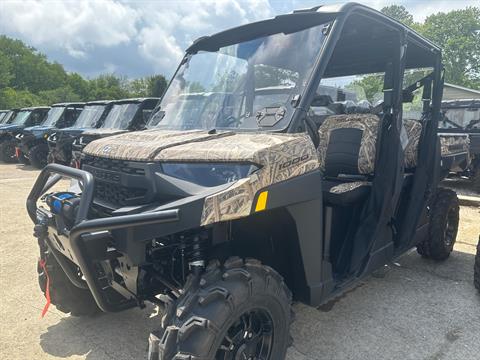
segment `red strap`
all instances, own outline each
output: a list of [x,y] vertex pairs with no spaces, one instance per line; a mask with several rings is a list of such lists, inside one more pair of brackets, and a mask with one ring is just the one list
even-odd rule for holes
[[49,287],[50,289],[50,279],[47,270],[46,266],[46,262],[44,259],[40,259],[39,264],[43,270],[47,279],[46,286],[45,295],[46,299],[46,303],[42,311],[41,316],[43,318],[47,312],[51,303],[50,292]]

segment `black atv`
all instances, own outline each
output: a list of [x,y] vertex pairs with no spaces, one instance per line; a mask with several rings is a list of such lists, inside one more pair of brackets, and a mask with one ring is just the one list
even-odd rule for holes
[[65,165],[70,165],[72,160],[72,145],[75,139],[85,131],[90,129],[94,129],[100,127],[108,114],[113,105],[113,101],[107,100],[103,100],[99,101],[86,102],[82,111],[73,125],[53,132],[47,137],[47,141],[49,150],[47,161],[49,163],[57,163]]
[[152,112],[160,98],[133,98],[129,99],[118,100],[114,102],[112,107],[101,126],[95,129],[86,130],[73,141],[72,148],[72,157],[71,166],[80,168],[81,153],[84,147],[89,143],[94,140],[114,135],[118,135],[129,131],[144,130]]
[[[340,295],[378,268],[416,247],[423,257],[439,261],[448,259],[455,243],[459,218],[459,205],[455,192],[438,187],[440,155],[437,133],[443,87],[443,68],[440,49],[404,25],[372,9],[355,3],[338,6],[321,6],[230,29],[195,41],[189,48],[151,120],[156,128],[97,140],[84,147],[81,170],[51,163],[42,171],[26,202],[40,246],[39,278],[42,291],[47,292],[47,272],[50,277],[48,292],[58,310],[82,316],[100,311],[117,312],[149,302],[167,305],[162,319],[149,339],[148,359],[249,359],[282,360],[291,341],[289,331],[292,299],[315,307]],[[383,84],[382,103],[372,107],[344,107],[322,91],[322,87],[357,80],[365,74],[381,75]],[[412,92],[422,93],[423,102],[420,121],[402,119],[402,104],[413,100]],[[406,70],[432,69],[411,85],[401,89]],[[52,192],[51,187],[65,176],[78,182],[68,191]],[[311,109],[325,107],[323,113]]]
[[84,103],[60,103],[58,104],[53,104],[48,112],[46,120],[40,125],[24,128],[16,137],[17,142],[16,147],[16,155],[18,160],[25,164],[30,164],[41,170],[47,163],[48,151],[47,137],[53,132],[59,129],[71,126],[77,119],[84,106]]
[[0,160],[9,163],[13,163],[17,161],[17,157],[15,151],[16,141],[16,137],[24,128],[39,125],[46,119],[50,107],[29,107],[20,109],[17,111],[11,111],[6,123],[0,124]]
[[[451,100],[442,102],[442,117],[439,123],[439,130],[441,138],[446,138],[442,144],[442,152],[454,154],[454,156],[442,157],[444,163],[444,167],[451,173],[461,176],[465,176],[469,178],[473,181],[475,190],[480,193],[480,99],[463,99],[461,100]],[[461,139],[468,139],[466,141]]]

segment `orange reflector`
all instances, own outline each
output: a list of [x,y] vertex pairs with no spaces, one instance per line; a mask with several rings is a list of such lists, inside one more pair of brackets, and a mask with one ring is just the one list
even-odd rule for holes
[[262,211],[266,209],[267,202],[268,196],[268,191],[264,191],[259,194],[257,202],[255,209],[256,212]]

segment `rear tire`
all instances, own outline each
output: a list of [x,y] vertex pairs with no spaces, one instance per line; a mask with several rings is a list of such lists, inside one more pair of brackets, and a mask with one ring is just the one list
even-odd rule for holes
[[0,157],[3,162],[8,163],[15,163],[17,160],[15,156],[15,146],[13,142],[8,140],[6,141],[2,141],[0,144]]
[[[91,293],[88,289],[82,289],[77,287],[70,281],[58,262],[51,253],[45,254],[47,272],[50,282],[49,287],[51,302],[60,312],[69,313],[73,316],[79,317],[84,316],[92,316],[101,312],[96,303]],[[45,297],[46,293],[47,277],[39,262],[37,268],[39,285]]]
[[270,267],[261,265],[259,261],[251,259],[245,261],[236,257],[227,260],[222,268],[217,260],[209,264],[198,285],[193,284],[192,277],[183,296],[174,303],[168,305],[166,313],[162,321],[162,328],[150,335],[148,360],[200,359],[224,359],[227,353],[234,359],[261,358],[267,360],[279,360],[285,358],[286,350],[290,343],[289,328],[291,320],[291,293],[278,273]]
[[48,146],[45,144],[37,144],[30,149],[28,153],[28,157],[30,161],[31,165],[38,169],[43,169],[47,164],[48,150]]
[[480,293],[480,235],[479,237],[479,241],[477,245],[477,251],[475,259],[474,272],[474,283],[475,287],[479,290]]
[[417,252],[424,257],[439,261],[446,260],[452,251],[455,243],[458,230],[459,218],[459,203],[458,198],[455,192],[449,189],[439,188],[435,196],[432,207],[428,232],[428,237],[421,243],[417,245]]

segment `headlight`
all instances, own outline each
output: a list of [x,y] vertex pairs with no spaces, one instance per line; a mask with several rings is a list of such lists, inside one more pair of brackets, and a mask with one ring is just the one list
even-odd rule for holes
[[53,133],[47,137],[47,140],[51,142],[56,142],[57,140],[57,133],[55,132]]
[[220,163],[162,163],[161,165],[164,174],[183,180],[207,187],[212,187],[239,180],[248,176],[259,169],[256,165],[250,164]]
[[21,140],[24,136],[24,134],[22,133],[20,133],[15,136],[15,137],[17,140]]

